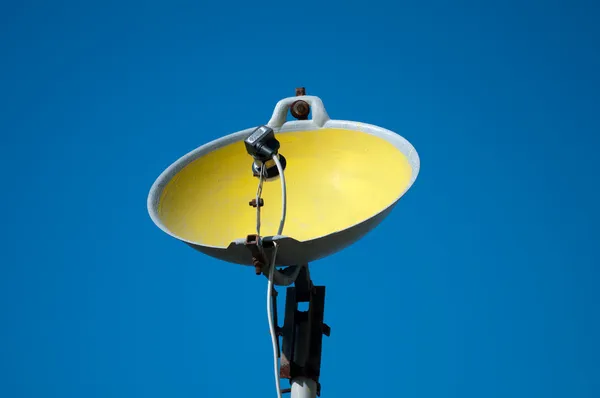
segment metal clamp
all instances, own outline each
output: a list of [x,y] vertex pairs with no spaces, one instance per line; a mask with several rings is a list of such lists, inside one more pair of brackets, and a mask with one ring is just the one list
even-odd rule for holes
[[[322,343],[322,335],[330,335],[330,327],[324,323],[325,286],[314,286],[309,276],[308,267],[303,267],[295,282],[295,287],[287,288],[284,324],[282,330],[282,346],[280,374],[280,378],[294,379],[304,377],[311,379],[317,384],[317,395],[320,395],[320,385],[319,381],[321,365]],[[309,302],[309,311],[298,311],[299,302]]]
[[[256,275],[263,274],[267,279],[270,267],[276,265],[270,264],[269,257],[270,259],[274,245],[273,240],[263,239],[257,234],[247,235],[244,245],[250,251],[252,256],[252,264],[255,268]],[[274,269],[273,282],[275,286],[288,286],[294,283],[302,269],[308,266],[306,265],[293,265],[280,270]]]
[[267,125],[274,129],[280,129],[285,124],[288,111],[293,104],[298,101],[305,101],[310,106],[312,113],[312,122],[319,127],[323,127],[330,118],[326,111],[322,101],[319,97],[303,95],[303,96],[288,97],[279,101],[276,106],[272,115],[272,116]]
[[261,242],[260,236],[256,234],[247,235],[245,243],[246,248],[248,248],[252,255],[252,263],[255,268],[256,275],[260,275],[267,264],[264,251]]

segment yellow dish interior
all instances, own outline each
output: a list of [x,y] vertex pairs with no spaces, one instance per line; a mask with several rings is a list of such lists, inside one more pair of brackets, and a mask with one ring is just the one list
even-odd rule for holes
[[[309,240],[342,230],[371,217],[393,203],[409,184],[411,168],[406,157],[390,143],[381,138],[361,132],[339,129],[319,129],[321,130],[281,133],[276,135],[281,144],[280,153],[288,160],[285,172],[287,187],[287,217],[283,234],[301,241]],[[174,234],[186,240],[207,246],[226,247],[234,240],[256,232],[256,210],[247,203],[256,196],[258,178],[253,177],[251,169],[252,159],[247,153],[243,142],[237,142],[211,152],[187,165],[165,187],[159,200],[158,213],[164,225]],[[261,208],[261,236],[276,235],[281,213],[281,182],[277,180],[264,182],[263,195],[265,206]]]

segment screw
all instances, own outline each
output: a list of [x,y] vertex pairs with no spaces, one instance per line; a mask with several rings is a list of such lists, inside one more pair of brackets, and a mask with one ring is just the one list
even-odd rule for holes
[[[255,198],[250,201],[249,200],[249,205],[255,208],[257,207],[257,203],[256,198]],[[263,198],[260,198],[258,203],[260,207],[264,206],[264,202]]]

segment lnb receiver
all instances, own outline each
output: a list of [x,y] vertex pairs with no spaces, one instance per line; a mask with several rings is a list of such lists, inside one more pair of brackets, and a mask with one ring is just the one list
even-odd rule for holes
[[254,158],[252,169],[254,175],[259,176],[263,171],[263,167],[267,179],[276,177],[280,174],[273,159],[274,154],[278,157],[284,170],[287,163],[285,157],[279,154],[280,145],[279,141],[275,138],[274,130],[267,126],[260,126],[255,129],[244,141],[247,152]]

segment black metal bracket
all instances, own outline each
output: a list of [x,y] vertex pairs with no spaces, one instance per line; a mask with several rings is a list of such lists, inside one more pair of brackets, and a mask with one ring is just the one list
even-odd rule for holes
[[[280,378],[293,379],[299,377],[305,377],[314,380],[317,384],[317,394],[320,395],[320,385],[319,381],[320,375],[322,347],[322,335],[330,336],[330,327],[324,323],[325,286],[314,286],[310,278],[307,265],[301,270],[296,279],[294,287],[289,287],[286,292],[285,315],[283,328],[281,328],[282,336],[282,349],[280,365]],[[308,312],[298,310],[298,303],[309,302]]]

